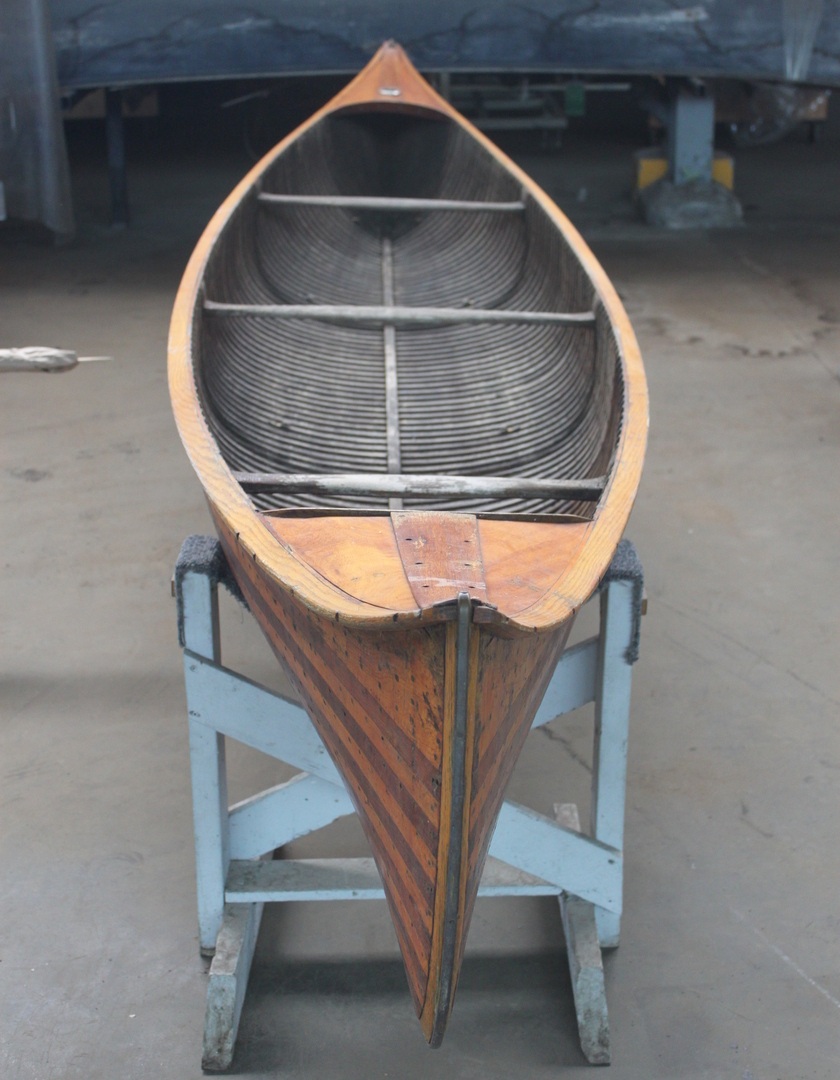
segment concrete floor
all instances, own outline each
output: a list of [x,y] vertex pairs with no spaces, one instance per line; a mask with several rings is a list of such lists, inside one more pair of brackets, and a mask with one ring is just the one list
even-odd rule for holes
[[[635,678],[627,814],[626,907],[621,948],[606,960],[614,1059],[611,1080],[829,1080],[840,1071],[840,879],[836,860],[840,770],[837,525],[840,422],[840,138],[812,146],[796,140],[739,155],[736,174],[748,221],[727,233],[656,234],[634,221],[628,198],[631,143],[569,141],[561,157],[520,153],[524,163],[582,226],[625,299],[645,356],[652,397],[651,444],[642,490],[629,530],[645,564],[650,602]],[[2,838],[0,842],[0,1075],[7,1080],[198,1077],[207,967],[197,951],[185,711],[169,576],[183,536],[209,530],[209,516],[169,415],[164,344],[175,287],[201,226],[247,164],[244,156],[153,151],[131,169],[132,228],[109,231],[104,168],[88,146],[73,153],[80,229],[74,245],[52,250],[26,230],[0,231],[2,344],[52,344],[116,359],[59,376],[5,375],[0,390]],[[482,901],[478,905],[454,1016],[442,1050],[429,1051],[414,1017],[384,904],[301,906],[266,915],[243,1019],[235,1072],[257,1078],[540,1078],[593,1075],[578,1051],[559,917],[553,901]],[[531,737],[511,785],[513,797],[547,813],[555,800],[587,802],[591,716],[584,712]],[[277,676],[260,635],[231,602],[224,603],[225,660],[267,681]],[[234,798],[277,780],[278,768],[242,750],[234,752]],[[304,853],[363,852],[357,827],[347,823],[297,846]]]

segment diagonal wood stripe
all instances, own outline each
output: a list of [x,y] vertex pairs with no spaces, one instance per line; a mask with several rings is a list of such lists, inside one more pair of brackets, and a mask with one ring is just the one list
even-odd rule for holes
[[[382,752],[390,755],[389,760],[395,772],[408,767],[408,777],[420,776],[426,781],[440,766],[440,734],[427,732],[423,741],[426,753],[413,736],[421,724],[429,728],[438,728],[434,714],[428,712],[428,697],[436,689],[428,674],[419,691],[424,701],[417,700],[417,673],[411,667],[423,669],[423,665],[411,662],[410,653],[424,643],[422,638],[416,637],[412,648],[406,644],[404,656],[399,655],[395,646],[402,643],[405,633],[395,632],[392,638],[358,638],[350,629],[330,627],[330,662],[326,661],[317,648],[314,649],[314,663],[346,691],[362,711],[361,719],[370,721],[383,739]],[[356,666],[361,670],[363,664],[377,662],[377,672],[367,675],[385,695],[387,691],[386,683],[389,678],[400,684],[400,667],[406,668],[399,694],[395,693],[389,710],[356,673],[350,661],[342,663],[339,653],[339,642],[347,648],[351,642],[356,652]],[[433,672],[436,666],[431,662],[426,671]]]
[[[537,648],[532,638],[527,656],[521,654],[528,641],[506,642],[519,656],[492,656],[500,640],[490,641],[484,655],[485,667],[479,713],[485,716],[492,714],[491,702],[496,701],[498,710],[494,724],[488,726],[494,736],[488,740],[484,731],[480,740],[482,747],[477,755],[474,781],[476,785],[470,828],[471,861],[469,890],[471,896],[477,892],[484,863],[494,827],[513,768],[529,732],[531,722],[571,629],[571,621],[553,633],[539,637]],[[499,670],[514,659],[521,678],[505,697],[499,692],[499,675],[485,669],[491,667]]]
[[[390,754],[383,753],[384,740],[378,741],[367,732],[347,705],[346,701],[335,693],[333,685],[299,648],[296,640],[279,621],[274,630],[290,655],[295,656],[307,681],[307,701],[316,693],[320,695],[328,711],[320,711],[319,719],[332,730],[344,751],[340,759],[352,766],[366,790],[373,791],[366,782],[366,770],[378,777],[387,777],[394,782],[386,790],[399,807],[399,815],[388,817],[399,829],[403,837],[418,837],[430,851],[436,842],[439,808],[435,803],[432,789],[439,772],[422,770],[416,766],[413,777],[410,769],[411,761],[393,761]],[[336,681],[341,682],[341,671],[336,671]],[[431,867],[426,867],[427,877]]]
[[[428,930],[418,938],[418,916],[425,915],[424,921],[428,929],[429,898],[416,895],[419,867],[413,851],[404,847],[386,825],[394,826],[394,811],[385,806],[375,789],[371,788],[365,767],[377,765],[376,746],[370,743],[368,756],[354,762],[346,774],[351,786],[356,789],[356,803],[364,803],[363,819],[368,818],[368,833],[387,883],[399,881],[403,886],[389,889],[396,928],[405,952],[407,968],[416,1004],[422,997],[428,961]],[[347,762],[346,747],[330,726],[339,718],[347,722],[346,702],[334,696],[333,686],[313,664],[312,659],[299,645],[306,635],[301,619],[308,623],[312,617],[305,611],[295,611],[291,605],[285,621],[266,605],[257,572],[249,559],[239,566],[249,598],[274,647],[287,662],[292,664],[295,681],[309,682],[312,688],[301,686],[314,718],[324,725],[322,736],[333,753],[338,752]],[[405,910],[403,891],[406,885],[415,890],[415,902],[419,901],[418,911]],[[286,598],[272,599],[278,607],[293,603]],[[288,630],[287,621],[294,623],[295,638]],[[429,631],[420,632],[428,647]],[[407,824],[413,836],[417,821]],[[236,565],[235,551],[229,550],[232,564]],[[307,642],[308,647],[317,656],[314,644]],[[435,864],[429,853],[430,867]],[[395,802],[399,810],[399,795]],[[414,860],[410,868],[405,863]],[[323,645],[323,636],[317,644]]]
[[[270,624],[270,641],[279,647],[286,664],[291,664],[300,681],[300,691],[308,705],[310,713],[331,753],[337,758],[345,778],[353,780],[364,799],[369,812],[374,809],[381,822],[398,826],[401,859],[409,874],[405,883],[414,890],[423,877],[433,885],[431,853],[428,858],[429,866],[423,866],[407,839],[407,835],[413,836],[425,824],[426,849],[436,842],[436,830],[430,830],[425,819],[420,817],[411,790],[398,779],[396,788],[378,789],[372,785],[372,776],[389,775],[389,770],[372,740],[367,739],[368,755],[364,754],[347,733],[347,723],[352,724],[344,701],[336,696],[333,687],[311,663],[311,657],[301,648],[301,637],[290,634],[284,622],[271,610],[265,608],[262,595],[254,593],[254,603]],[[384,827],[381,834],[386,841],[393,842],[398,838]],[[383,802],[382,794],[390,795],[393,805],[389,806]],[[324,708],[320,708],[315,694],[321,698]],[[404,799],[407,806],[400,803],[400,797]]]
[[[310,664],[334,694],[339,690],[352,702],[354,720],[377,745],[377,750],[393,773],[409,787],[418,778],[422,783],[418,790],[426,796],[420,808],[430,821],[437,820],[436,800],[427,794],[440,765],[439,700],[442,665],[434,662],[436,649],[428,631],[411,631],[412,642],[403,644],[406,633],[396,631],[384,638],[372,636],[363,638],[346,628],[317,622],[304,610],[285,603],[283,626],[290,625],[294,632],[293,638],[310,640]],[[387,678],[399,684],[399,691],[392,694],[391,709],[387,709],[362,678],[362,674],[385,695]],[[305,619],[306,631],[303,635],[298,632],[299,619]]]
[[[425,992],[430,946],[430,914],[428,904],[416,890],[416,884],[394,844],[394,840],[381,820],[373,812],[373,807],[363,786],[359,786],[359,778],[345,774],[352,796],[381,874],[415,1002],[421,1001]],[[290,659],[284,655],[273,635],[277,615],[264,607],[263,598],[247,572],[240,580],[255,614],[262,615],[261,624],[272,644],[288,664]],[[325,724],[322,734],[331,753],[341,750],[341,744],[330,736],[329,726]],[[410,910],[406,908],[405,883],[415,894],[416,904]],[[313,720],[324,722],[324,716],[308,696],[301,693],[313,707]],[[300,674],[292,668],[291,672],[297,684]],[[402,882],[404,887],[395,886],[396,881]],[[380,807],[380,813],[387,812]]]
[[[550,633],[516,640],[485,636],[482,654],[482,696],[479,705],[480,714],[484,719],[477,749],[480,761],[498,757],[501,740],[506,739],[510,725],[520,723],[529,725],[534,716],[528,715],[531,709],[535,711],[544,693],[571,629],[571,619],[561,627]],[[479,772],[477,779],[480,785],[483,781],[483,775]]]

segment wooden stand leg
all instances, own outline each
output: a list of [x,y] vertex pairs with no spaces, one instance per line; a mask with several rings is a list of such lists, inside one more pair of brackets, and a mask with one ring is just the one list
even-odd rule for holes
[[[558,897],[566,944],[581,1047],[588,1062],[592,1064],[609,1064],[611,1060],[609,1027],[603,965],[593,904],[563,892]],[[575,831],[580,831],[579,815],[575,804],[559,804],[554,807],[558,824]]]
[[[623,850],[628,736],[632,672],[631,644],[634,636],[634,582],[620,579],[609,582],[600,596],[601,614],[595,693],[595,724],[591,800],[590,833],[597,840],[619,850]],[[620,912],[608,912],[599,908],[596,912],[601,947],[617,947],[620,935]]]
[[192,781],[197,898],[199,930],[199,946],[203,955],[212,955],[216,947],[216,940],[221,928],[224,909],[225,884],[229,866],[229,825],[224,736],[199,722],[191,720],[189,729],[190,757]]
[[227,905],[209,975],[202,1060],[202,1069],[206,1072],[219,1072],[227,1070],[232,1062],[242,1009],[264,905],[260,903]]

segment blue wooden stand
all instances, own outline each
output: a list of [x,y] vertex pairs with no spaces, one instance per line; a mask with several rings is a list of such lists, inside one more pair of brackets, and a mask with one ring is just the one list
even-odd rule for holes
[[[184,652],[194,813],[200,948],[213,958],[210,970],[202,1064],[205,1071],[223,1071],[230,1066],[264,902],[381,898],[385,897],[372,858],[267,860],[263,856],[354,811],[342,781],[303,708],[220,664],[217,588],[220,581],[236,590],[216,539],[191,536],[183,546],[175,574],[180,636]],[[582,833],[575,805],[557,804],[554,820],[511,802],[504,802],[479,892],[480,896],[557,896],[563,921],[582,1049],[591,1064],[609,1064],[610,1045],[601,948],[618,946],[622,903],[622,862],[627,744],[632,663],[636,660],[642,604],[642,571],[631,544],[624,541],[601,587],[599,635],[568,649],[560,661],[533,723],[535,728],[594,700],[595,706],[592,799],[588,834]],[[228,806],[224,738],[230,737],[301,770],[290,780],[233,806]]]

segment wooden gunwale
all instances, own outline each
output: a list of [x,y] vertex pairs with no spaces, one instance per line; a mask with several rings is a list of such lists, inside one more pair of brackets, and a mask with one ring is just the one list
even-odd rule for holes
[[[388,44],[347,88],[273,149],[240,181],[212,218],[190,259],[175,301],[169,341],[169,381],[176,421],[184,444],[211,503],[249,557],[276,586],[301,598],[312,611],[352,626],[386,630],[420,618],[418,608],[389,611],[347,595],[320,576],[270,532],[227,466],[203,415],[191,358],[195,327],[204,298],[203,279],[207,261],[218,238],[242,200],[254,196],[262,174],[294,140],[330,114],[350,109],[391,108],[444,116],[459,125],[519,182],[526,196],[536,202],[565,238],[585,271],[614,331],[624,384],[624,405],[613,469],[587,539],[578,557],[560,573],[553,586],[516,616],[499,616],[512,632],[547,631],[562,624],[593,592],[624,530],[639,483],[647,435],[647,391],[636,337],[612,284],[572,224],[535,183],[418,76],[398,47]],[[400,92],[398,97],[381,98],[375,89],[383,72]]]

